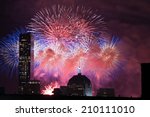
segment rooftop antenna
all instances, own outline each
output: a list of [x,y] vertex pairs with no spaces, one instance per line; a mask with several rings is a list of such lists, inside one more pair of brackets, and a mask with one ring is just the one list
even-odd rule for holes
[[81,75],[81,71],[80,62],[79,60],[78,72],[78,75]]

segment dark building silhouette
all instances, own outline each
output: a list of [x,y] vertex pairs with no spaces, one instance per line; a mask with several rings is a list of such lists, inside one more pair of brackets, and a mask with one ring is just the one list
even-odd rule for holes
[[69,94],[68,95],[68,90],[69,90],[67,86],[60,86],[61,94],[62,95],[68,96]]
[[31,34],[29,33],[25,33],[27,34],[21,34],[19,40],[19,83],[28,82],[30,79],[30,69],[31,65],[30,67],[31,63]]
[[62,95],[63,91],[60,89],[62,88],[55,88],[53,92],[55,96],[62,96],[63,94]]
[[26,33],[24,34],[20,34],[19,41],[19,94],[24,94],[26,93],[28,88],[27,89],[28,84],[27,86],[29,79],[30,81],[30,75],[31,59],[31,35],[30,33]]
[[148,91],[150,88],[149,81],[150,83],[150,63],[142,63],[141,66],[141,70],[142,84],[142,98],[150,98],[149,91]]
[[40,94],[40,81],[38,80],[30,80],[27,84],[27,91],[26,89],[27,92],[25,93],[30,94]]
[[0,95],[4,95],[5,93],[5,88],[4,87],[0,87]]
[[26,94],[31,95],[36,94],[40,94],[40,81],[36,80],[29,80],[29,81],[25,83],[21,86],[18,88],[23,88],[18,90],[20,90],[19,94]]
[[82,73],[78,73],[78,75],[74,75],[68,82],[67,87],[68,85],[68,95],[79,96],[92,96],[92,87],[91,82],[86,76],[81,74]]
[[115,92],[113,88],[100,88],[97,92],[97,96],[104,97],[115,97]]
[[83,96],[92,96],[92,87],[91,82],[86,76],[81,74],[82,73],[78,73],[78,75],[75,75],[69,80],[67,85],[69,89],[68,93],[70,94],[68,95]]
[[40,93],[40,85],[39,81],[35,80],[29,80],[33,77],[32,73],[33,75],[33,52],[34,54],[33,49],[33,41],[30,33],[26,33],[24,34],[20,34],[19,41],[19,91],[18,89],[20,95],[21,94],[36,94]]
[[68,94],[69,90],[69,87],[65,86],[60,86],[60,88],[55,88],[53,92],[55,96],[69,96],[69,92]]
[[67,86],[62,86],[59,88],[55,88],[53,92],[55,94],[53,95],[59,96],[57,95],[70,96],[92,96],[92,88],[91,81],[84,75],[83,75],[79,72],[78,74],[73,76],[68,82]]

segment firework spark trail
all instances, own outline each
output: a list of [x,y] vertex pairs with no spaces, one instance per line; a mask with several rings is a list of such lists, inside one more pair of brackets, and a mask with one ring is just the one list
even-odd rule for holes
[[101,45],[101,51],[98,56],[99,56],[102,61],[107,68],[113,68],[113,70],[116,66],[117,67],[119,60],[119,52],[115,45],[119,42],[119,38],[113,36],[110,43],[108,42],[109,43],[104,42],[103,45],[102,47]]
[[[112,69],[115,64],[117,64],[113,61],[118,61],[120,60],[113,56],[118,56],[119,53],[114,53],[116,50],[116,43],[118,42],[113,39],[110,43],[106,40],[102,39],[100,40],[101,42],[99,44],[99,38],[98,40],[91,43],[88,51],[86,52],[81,48],[78,46],[76,46],[80,43],[76,42],[64,43],[59,43],[59,41],[54,41],[52,44],[52,41],[45,39],[35,39],[34,42],[34,65],[36,66],[34,69],[34,74],[35,78],[41,80],[46,86],[52,82],[53,80],[55,81],[59,81],[59,85],[66,85],[67,81],[77,72],[77,68],[79,67],[79,62],[83,74],[84,74],[88,75],[92,82],[93,86],[97,84],[94,83],[97,82],[102,78],[105,73],[106,75],[106,68],[102,66],[105,63],[112,66],[108,67]],[[18,47],[18,38],[14,38],[14,35],[10,35],[15,39],[13,40],[9,38],[8,37],[8,41],[3,42],[5,46],[0,46],[3,47],[3,50],[7,50],[7,57],[5,54],[1,54],[1,56],[6,57],[6,59],[13,63],[11,64],[10,63],[5,61],[5,64],[12,65],[16,64],[15,65],[17,68],[18,62],[18,51],[16,47]],[[16,51],[15,52],[13,56],[17,56],[16,58],[15,62],[10,61],[9,57],[11,57],[11,53],[10,50]],[[104,58],[108,58],[108,56],[111,56],[111,64],[107,61],[103,62]],[[12,41],[15,45],[15,49],[14,47],[12,43]],[[91,72],[92,74],[94,76],[91,76]],[[7,45],[11,45],[11,47],[9,46]],[[108,53],[108,55],[106,54],[104,53]]]
[[[59,81],[60,81],[62,85],[66,85],[67,81],[73,76],[71,75],[75,75],[80,62],[82,69],[82,73],[87,75],[90,76],[91,76],[91,72],[88,71],[92,71],[95,75],[95,76],[91,78],[96,79],[91,81],[99,82],[100,79],[105,76],[106,78],[107,72],[107,71],[112,70],[116,67],[117,69],[117,63],[119,60],[119,52],[118,52],[116,47],[115,46],[117,42],[116,41],[113,45],[111,40],[110,44],[107,40],[105,44],[101,47],[97,46],[99,45],[97,44],[96,52],[95,50],[91,50],[86,53],[83,53],[85,52],[81,50],[77,51],[77,50],[75,51],[73,56],[71,57],[66,58],[65,61],[58,61],[55,57],[55,62],[53,62],[57,65],[55,65],[51,62],[53,61],[43,60],[44,62],[47,61],[46,64],[47,66],[49,63],[49,68],[45,68],[48,69],[48,70],[44,72],[45,74],[44,78],[45,76],[48,79],[53,77],[51,75],[57,72],[57,73],[60,77],[59,76]],[[37,72],[37,76],[36,77],[41,80],[43,77],[38,78],[39,74],[42,74],[39,72]],[[43,70],[43,66],[41,66],[38,68]],[[55,72],[54,68],[55,69],[58,68]],[[97,55],[98,56],[93,56],[93,55]],[[47,72],[49,73],[51,74],[47,74]],[[94,46],[95,48],[95,45],[91,45]],[[52,68],[50,67],[51,65],[52,67]],[[96,84],[94,83],[93,83],[94,85]],[[98,67],[99,66],[101,67]]]
[[[42,82],[43,90],[42,94],[48,94],[48,89],[52,95],[52,91],[55,86],[52,86],[53,82],[57,82],[59,86],[62,85],[66,85],[68,81],[73,75],[77,74],[77,69],[80,65],[82,73],[88,76],[92,82],[92,85],[97,88],[99,88],[98,84],[95,84],[98,82],[105,76],[110,69],[112,70],[117,67],[120,60],[120,54],[116,45],[118,43],[118,39],[114,36],[109,43],[109,39],[102,37],[101,38],[101,34],[105,28],[104,23],[101,16],[96,14],[90,9],[85,9],[84,7],[68,8],[61,6],[55,6],[49,9],[44,9],[36,14],[32,20],[28,27],[29,31],[32,32],[34,40],[34,78],[38,79]],[[18,67],[18,40],[19,34],[15,35],[11,35],[8,40],[3,42],[5,46],[1,46],[0,48],[7,51],[2,52],[0,56],[4,63],[8,65]]]
[[16,69],[18,67],[19,57],[19,36],[22,32],[23,33],[27,31],[24,29],[15,29],[17,30],[12,33],[8,35],[4,38],[2,40],[0,43],[1,43],[0,50],[1,62],[2,60],[5,64],[6,65],[10,68],[8,69]]
[[18,49],[18,41],[14,40],[10,40],[10,41],[1,42],[2,45],[0,49],[2,51],[0,53],[4,62],[5,62],[5,64],[9,65],[11,67],[17,67],[18,65],[19,60],[17,59],[19,58],[18,51],[19,47]]
[[[105,28],[105,24],[102,17],[100,15],[96,15],[91,9],[85,9],[84,7],[68,8],[61,6],[57,5],[59,6],[53,6],[52,8],[48,9],[44,9],[36,14],[32,20],[28,27],[31,32],[35,34],[40,34],[42,38],[43,37],[47,39],[54,40],[54,41],[58,40],[69,41],[77,41],[83,44],[84,44],[85,40],[91,40],[92,36],[95,36],[92,34],[96,31],[102,32]],[[96,25],[102,29],[99,30],[97,29],[95,25]]]

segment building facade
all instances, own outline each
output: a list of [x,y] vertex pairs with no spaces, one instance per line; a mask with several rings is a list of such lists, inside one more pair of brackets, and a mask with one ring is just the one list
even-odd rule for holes
[[31,60],[31,34],[29,33],[25,33],[27,34],[21,34],[19,40],[19,83],[27,82],[30,80],[30,76],[31,72],[30,74]]
[[92,96],[92,88],[91,81],[84,75],[83,75],[79,72],[78,74],[73,76],[68,82],[67,86],[61,86],[60,88],[54,89],[54,93],[53,91],[54,95],[58,96],[56,95],[71,96]]
[[97,96],[102,97],[115,97],[115,90],[112,88],[100,88],[97,92]]
[[33,57],[34,53],[33,49],[34,47],[34,43],[32,42],[34,42],[32,38],[31,33],[26,33],[24,34],[20,34],[19,41],[19,69],[18,67],[19,71],[19,88],[18,90],[19,94],[37,94],[39,93],[40,95],[40,82],[36,80],[31,80],[32,77],[33,79],[33,66],[34,60],[33,62],[34,55]]
[[79,96],[92,96],[92,85],[90,80],[84,75],[83,76],[80,72],[76,75],[75,75],[69,80],[67,85],[69,89],[68,93],[70,94],[68,95]]

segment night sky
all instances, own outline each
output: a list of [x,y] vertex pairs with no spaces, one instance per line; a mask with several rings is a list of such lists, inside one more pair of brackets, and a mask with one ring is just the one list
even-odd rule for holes
[[[150,28],[150,1],[146,0],[123,0],[125,1],[119,0],[64,0],[5,0],[0,2],[0,39],[7,35],[9,33],[17,28],[27,26],[31,19],[35,13],[43,8],[48,8],[55,4],[63,4],[68,6],[76,4],[82,5],[86,7],[90,7],[94,9],[98,9],[100,13],[103,16],[108,28],[108,32],[111,34],[116,35],[121,39],[119,46],[120,52],[125,55],[126,64],[122,68],[124,72],[119,73],[119,78],[111,80],[103,85],[107,87],[112,86],[116,88],[116,94],[123,96],[132,96],[139,97],[141,94],[141,82],[140,63],[150,62],[150,32],[149,34]],[[0,77],[0,86],[4,86],[6,89],[6,93],[15,93],[17,89],[16,87],[17,83],[16,81],[17,77],[11,78],[7,78],[5,74],[1,72]]]

